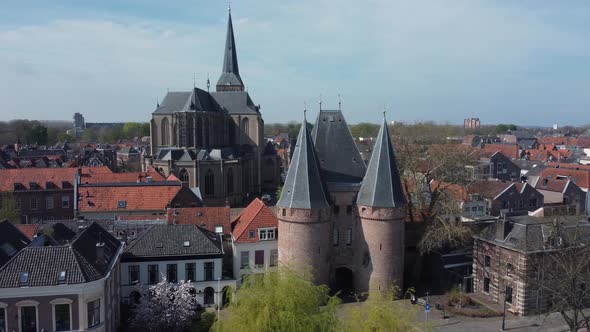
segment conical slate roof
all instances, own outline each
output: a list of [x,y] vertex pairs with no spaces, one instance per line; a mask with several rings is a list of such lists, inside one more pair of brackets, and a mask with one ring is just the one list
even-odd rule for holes
[[223,68],[221,76],[217,83],[217,86],[237,86],[243,88],[243,83],[241,78],[239,72],[236,48],[231,15],[231,10],[229,14],[224,57]]
[[387,208],[400,207],[405,204],[405,198],[403,194],[399,172],[396,163],[395,157],[386,122],[384,119],[376,140],[375,144],[367,170],[357,197],[357,204],[366,206]]
[[325,191],[320,173],[320,168],[318,162],[315,148],[307,127],[307,121],[304,119],[300,130],[295,148],[284,186],[279,200],[277,206],[284,208],[309,209],[324,208],[329,206],[326,198]]

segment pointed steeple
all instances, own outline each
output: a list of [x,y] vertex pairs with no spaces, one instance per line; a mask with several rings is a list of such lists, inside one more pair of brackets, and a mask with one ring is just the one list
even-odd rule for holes
[[399,172],[397,166],[392,144],[390,140],[387,124],[384,116],[383,122],[377,137],[368,167],[360,188],[357,199],[357,204],[365,206],[387,208],[402,207],[405,203],[405,199],[402,188]]
[[276,205],[282,208],[309,209],[316,209],[325,208],[329,206],[326,198],[324,185],[320,173],[320,169],[314,145],[307,127],[307,122],[305,116],[301,127],[285,183],[279,200]]
[[231,9],[229,9],[228,22],[224,55],[223,69],[220,77],[217,83],[217,91],[244,91],[244,85],[240,76],[239,72],[236,48],[231,15]]

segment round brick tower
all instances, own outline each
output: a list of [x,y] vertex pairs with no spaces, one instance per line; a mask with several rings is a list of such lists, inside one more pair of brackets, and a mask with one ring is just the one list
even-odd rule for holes
[[278,246],[279,264],[292,268],[305,273],[312,273],[315,284],[325,284],[329,283],[330,263],[330,236],[332,229],[330,214],[330,207],[326,198],[325,188],[321,176],[315,148],[307,127],[307,123],[304,119],[297,141],[285,183],[279,200],[277,204],[277,213],[279,221]]
[[394,286],[403,288],[403,276],[405,248],[405,226],[403,221],[405,217],[405,201],[392,145],[390,140],[385,117],[376,140],[372,155],[356,201],[361,227],[361,231],[366,243],[360,250],[357,263],[358,267],[357,276],[359,291],[368,291],[369,293],[377,291],[386,292]]

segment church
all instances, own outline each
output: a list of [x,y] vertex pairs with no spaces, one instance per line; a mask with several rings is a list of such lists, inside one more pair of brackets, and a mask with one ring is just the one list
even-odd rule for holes
[[280,178],[279,160],[273,145],[266,142],[263,136],[264,124],[259,105],[255,104],[245,87],[239,72],[236,46],[230,9],[229,14],[222,72],[214,91],[210,91],[210,83],[207,79],[207,91],[194,87],[191,91],[169,92],[153,112],[151,122],[151,154],[143,156],[144,169],[151,165],[166,175],[174,175],[190,188],[198,187],[206,205],[210,206],[247,204],[254,196],[275,191],[279,184]]

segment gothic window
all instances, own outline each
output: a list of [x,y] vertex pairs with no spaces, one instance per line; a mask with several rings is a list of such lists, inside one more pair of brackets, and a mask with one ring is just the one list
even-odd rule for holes
[[242,132],[243,132],[245,137],[244,142],[245,143],[246,143],[249,137],[249,119],[247,118],[243,118],[242,121]]
[[209,118],[205,118],[204,136],[205,146],[206,147],[208,148],[210,144],[210,125]]
[[183,168],[179,173],[179,179],[185,184],[187,184],[189,181],[189,174],[187,170]]
[[198,117],[197,119],[197,123],[195,131],[196,131],[197,142],[196,143],[197,147],[201,148],[202,146],[203,148],[203,139],[202,135],[203,131],[203,122],[201,117]]
[[214,178],[214,174],[212,170],[210,169],[209,169],[206,174],[205,177],[205,195],[214,195],[214,185],[215,183]]
[[234,189],[234,181],[233,170],[234,169],[230,168],[228,169],[227,170],[227,177],[226,188],[227,194],[229,194],[233,193]]
[[162,145],[169,145],[169,122],[167,118],[164,118],[161,123],[161,141]]

